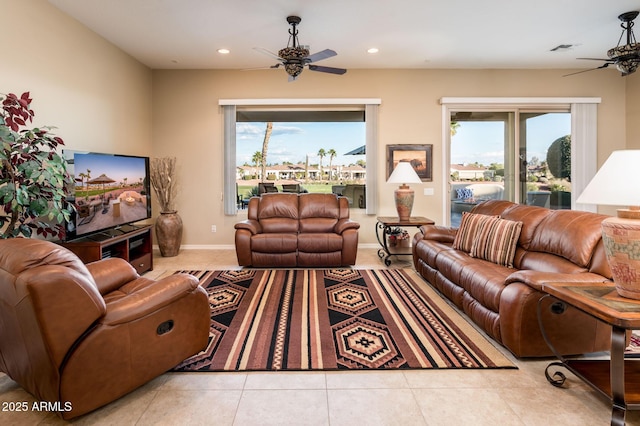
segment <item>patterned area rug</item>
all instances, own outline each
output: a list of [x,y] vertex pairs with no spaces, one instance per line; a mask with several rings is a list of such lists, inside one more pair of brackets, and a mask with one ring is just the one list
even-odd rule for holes
[[410,270],[259,270],[248,269],[235,271],[185,271],[198,277],[209,295],[212,323],[208,347],[202,352],[184,361],[173,371],[311,370],[372,369],[442,369],[517,368],[514,364]]

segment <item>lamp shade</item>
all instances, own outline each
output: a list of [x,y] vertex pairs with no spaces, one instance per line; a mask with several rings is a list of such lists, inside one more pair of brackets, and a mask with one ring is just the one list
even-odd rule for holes
[[576,201],[577,203],[622,206],[640,206],[640,165],[640,150],[619,150],[612,153],[581,194]]
[[386,182],[391,183],[397,183],[401,184],[414,183],[422,183],[421,179],[417,174],[412,166],[410,162],[399,162]]

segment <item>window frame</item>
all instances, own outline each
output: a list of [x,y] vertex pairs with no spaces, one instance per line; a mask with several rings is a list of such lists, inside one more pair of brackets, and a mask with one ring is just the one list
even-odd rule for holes
[[222,107],[223,123],[224,156],[223,173],[223,207],[225,215],[234,216],[238,214],[235,194],[236,156],[236,114],[238,108],[303,108],[307,109],[314,108],[321,110],[341,109],[352,106],[364,109],[365,113],[366,156],[367,170],[366,185],[369,189],[366,193],[366,215],[374,215],[377,211],[377,200],[378,134],[378,108],[381,103],[379,98],[324,98],[320,99],[220,99],[218,103]]

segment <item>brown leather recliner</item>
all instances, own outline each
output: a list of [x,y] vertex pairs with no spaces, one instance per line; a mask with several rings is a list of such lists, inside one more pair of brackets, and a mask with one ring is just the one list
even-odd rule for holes
[[47,241],[18,238],[0,241],[0,369],[39,400],[58,406],[61,418],[68,419],[87,413],[120,397],[175,366],[207,345],[210,325],[210,310],[207,295],[192,275],[178,274],[156,281],[139,276],[131,265],[122,259],[112,258],[85,265],[68,249]]
[[350,220],[348,199],[334,194],[306,193],[299,194],[289,193],[269,193],[250,199],[248,207],[248,219],[236,224],[235,244],[239,266],[270,267],[334,267],[355,265],[357,253],[359,223]]

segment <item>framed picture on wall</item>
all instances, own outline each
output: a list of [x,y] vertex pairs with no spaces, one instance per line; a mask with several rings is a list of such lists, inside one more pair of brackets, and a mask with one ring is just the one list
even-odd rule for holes
[[433,145],[429,144],[399,144],[395,145],[387,145],[387,180],[400,160],[410,162],[416,172],[423,182],[428,182],[432,181],[432,151]]

